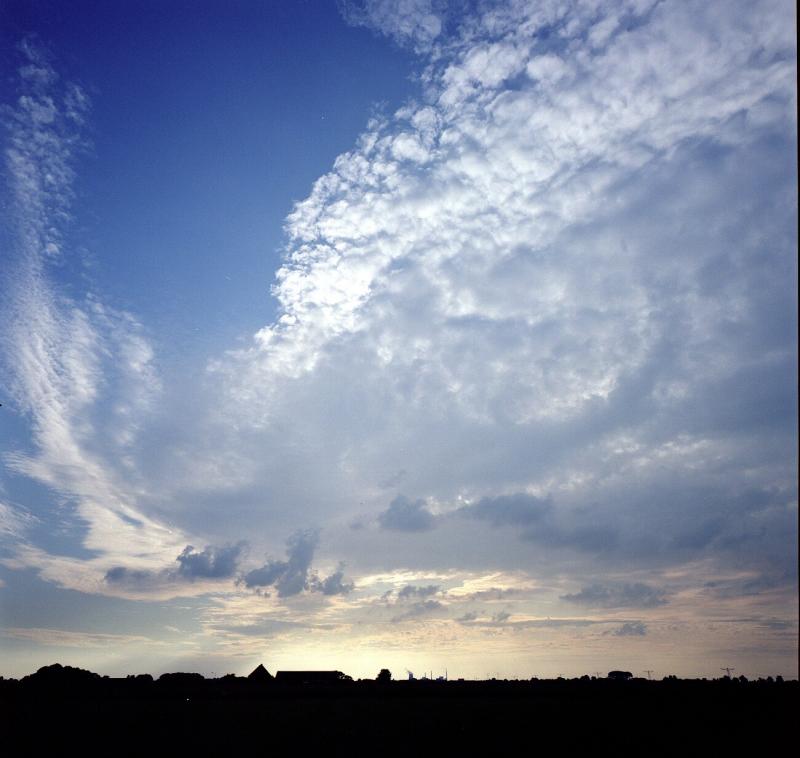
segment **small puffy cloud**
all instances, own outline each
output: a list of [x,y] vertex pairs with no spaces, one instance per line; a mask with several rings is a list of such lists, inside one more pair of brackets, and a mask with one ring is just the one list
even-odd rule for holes
[[413,501],[402,495],[398,495],[390,504],[388,509],[379,514],[378,519],[381,528],[394,531],[415,532],[420,532],[432,529],[435,524],[435,517],[427,508],[424,500],[420,499]]
[[327,596],[342,595],[349,594],[354,588],[354,584],[346,580],[344,574],[344,567],[341,563],[336,571],[324,579],[315,579],[312,584],[312,589],[318,591]]
[[631,583],[627,584],[609,585],[594,584],[584,587],[578,593],[562,595],[561,600],[587,607],[608,608],[623,608],[627,607],[650,608],[666,604],[668,594],[666,590],[641,583]]
[[196,579],[215,579],[231,577],[236,572],[238,560],[245,544],[241,542],[235,545],[224,547],[209,546],[199,552],[189,544],[177,558],[179,565],[177,573],[180,577],[188,579],[192,581]]
[[287,597],[296,595],[309,588],[309,570],[319,538],[317,530],[305,530],[294,533],[287,541],[287,561],[268,561],[261,567],[253,570],[244,575],[243,580],[246,587],[251,588],[260,588],[273,586],[277,589],[279,597]]
[[288,563],[283,561],[269,561],[262,566],[256,569],[249,571],[244,577],[244,583],[249,588],[269,586],[275,584],[288,569]]
[[279,597],[289,597],[298,595],[304,591],[317,592],[326,596],[345,595],[354,590],[354,584],[345,578],[343,562],[339,564],[335,572],[322,579],[310,568],[319,542],[319,534],[317,530],[301,530],[293,534],[287,541],[287,560],[269,560],[263,565],[248,572],[242,576],[240,581],[248,588],[260,591],[268,587],[276,587]]

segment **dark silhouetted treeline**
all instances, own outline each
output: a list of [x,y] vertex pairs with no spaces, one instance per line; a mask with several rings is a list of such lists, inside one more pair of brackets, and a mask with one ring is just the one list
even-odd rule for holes
[[196,673],[169,673],[155,679],[148,674],[116,678],[102,677],[90,671],[54,664],[20,680],[0,679],[0,721],[5,744],[16,746],[8,755],[44,755],[67,744],[80,746],[81,754],[121,755],[178,751],[223,752],[260,746],[257,755],[267,755],[280,747],[326,755],[445,750],[509,752],[521,744],[531,751],[605,749],[646,754],[726,750],[761,754],[794,737],[799,682],[771,678],[748,681],[744,677],[684,680],[673,677],[652,681],[616,672],[605,678],[507,680],[393,681],[386,669],[374,680],[354,681],[341,672],[277,672],[274,677],[261,665],[248,677],[229,675],[209,680]]

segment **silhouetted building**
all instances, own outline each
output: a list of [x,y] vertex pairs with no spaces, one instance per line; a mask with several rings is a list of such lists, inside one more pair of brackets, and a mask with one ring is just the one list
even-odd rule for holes
[[276,675],[276,682],[282,684],[304,685],[311,684],[325,684],[338,683],[352,681],[351,677],[339,671],[278,671]]
[[262,664],[259,664],[247,677],[248,680],[255,683],[266,683],[273,682],[274,678]]

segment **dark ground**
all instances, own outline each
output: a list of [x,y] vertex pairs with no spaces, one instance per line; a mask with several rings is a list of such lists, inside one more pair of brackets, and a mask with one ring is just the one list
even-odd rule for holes
[[0,681],[0,748],[6,756],[51,755],[75,750],[80,755],[219,754],[336,754],[455,753],[500,755],[523,752],[573,753],[589,750],[615,754],[770,754],[795,742],[798,682],[719,680],[611,681],[607,679],[510,681],[390,682],[359,681],[328,684],[284,685],[273,682],[255,683],[239,678],[204,680],[197,675],[172,675],[155,682],[147,678],[110,679],[88,674],[69,676],[64,668],[59,675]]

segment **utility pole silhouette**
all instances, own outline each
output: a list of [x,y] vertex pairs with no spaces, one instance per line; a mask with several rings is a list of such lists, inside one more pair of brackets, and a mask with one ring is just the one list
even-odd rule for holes
[[735,668],[729,667],[721,667],[720,671],[721,670],[726,672],[728,678],[731,678],[731,672],[735,671]]
[[644,673],[646,673],[648,677],[648,680],[652,679],[652,676],[653,670],[644,670]]

